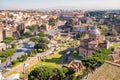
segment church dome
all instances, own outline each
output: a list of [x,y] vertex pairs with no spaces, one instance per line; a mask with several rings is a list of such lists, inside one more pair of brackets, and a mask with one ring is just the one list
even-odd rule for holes
[[92,27],[89,33],[89,35],[100,35],[100,30],[96,27]]

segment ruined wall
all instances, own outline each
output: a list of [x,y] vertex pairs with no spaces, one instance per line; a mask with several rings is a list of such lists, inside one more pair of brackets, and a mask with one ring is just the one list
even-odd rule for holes
[[10,69],[12,70],[9,71],[4,73],[3,76],[5,77],[15,72],[16,73],[23,73],[24,69],[24,64],[29,64],[28,68],[29,66],[29,68],[34,66],[35,65],[39,63],[39,59],[40,60],[48,55],[51,55],[52,51],[50,52],[48,49],[47,54],[43,53],[41,53],[37,55],[34,57],[29,58],[24,62],[17,66]]

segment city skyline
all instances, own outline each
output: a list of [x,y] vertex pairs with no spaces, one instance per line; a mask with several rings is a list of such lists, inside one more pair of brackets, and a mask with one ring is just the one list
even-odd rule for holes
[[7,10],[16,9],[95,9],[99,10],[110,9],[120,9],[120,4],[119,6],[120,0],[91,0],[93,1],[89,0],[73,0],[75,1],[71,0],[64,0],[66,1],[62,0],[59,1],[55,0],[43,0],[45,1],[41,0],[29,0],[31,1],[27,0],[11,0],[13,1],[7,0],[1,0],[0,7],[1,10],[4,10],[9,9]]

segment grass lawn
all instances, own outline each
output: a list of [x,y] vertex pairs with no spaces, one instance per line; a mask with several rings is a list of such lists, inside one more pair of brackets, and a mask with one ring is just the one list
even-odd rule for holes
[[45,61],[40,61],[39,65],[40,65],[43,66],[41,65],[50,66],[56,67],[60,64],[61,60],[62,54],[59,54],[59,52],[55,51],[53,55],[49,56],[46,57]]
[[5,78],[12,75],[17,73],[18,72],[13,72],[9,74],[3,77],[5,77]]
[[120,48],[120,44],[113,44],[112,47],[116,48]]
[[15,67],[24,62],[17,62],[17,63],[12,66]]
[[82,70],[80,71],[75,73],[76,76],[81,75],[83,75],[83,71]]
[[42,65],[47,66],[58,67],[62,56],[63,55],[58,53],[60,52],[54,51],[54,55],[48,56],[46,57],[45,61],[40,61],[39,64],[35,65],[36,66],[31,67],[29,71],[35,70],[33,69],[36,68],[38,66],[44,66]]
[[83,58],[81,57],[80,57],[78,52],[77,51],[73,51],[75,52],[71,55],[71,58],[78,59],[76,60],[81,60]]
[[52,62],[44,62],[40,61],[39,65],[42,66],[48,66],[57,67],[58,65],[56,63]]
[[[30,71],[34,69],[35,67],[40,66],[47,66],[58,67],[62,65],[61,62],[62,57],[63,55],[62,51],[66,50],[68,48],[72,45],[72,46],[75,45],[79,45],[80,44],[79,40],[75,40],[66,42],[62,43],[59,43],[58,45],[59,47],[57,48],[59,49],[53,52],[54,54],[53,55],[49,55],[46,57],[44,57],[46,58],[42,60],[39,62],[40,63],[35,66],[31,68],[30,67]],[[66,41],[66,37],[61,37],[57,38],[57,40],[61,40]],[[63,63],[66,64],[68,64],[68,62]],[[73,56],[78,56],[76,54]]]

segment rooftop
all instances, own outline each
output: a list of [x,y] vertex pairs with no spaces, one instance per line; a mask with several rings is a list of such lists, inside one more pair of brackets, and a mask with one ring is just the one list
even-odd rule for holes
[[92,73],[86,80],[120,80],[120,65],[115,63],[109,62],[108,61],[106,62],[99,68],[94,72],[93,71],[93,75]]

